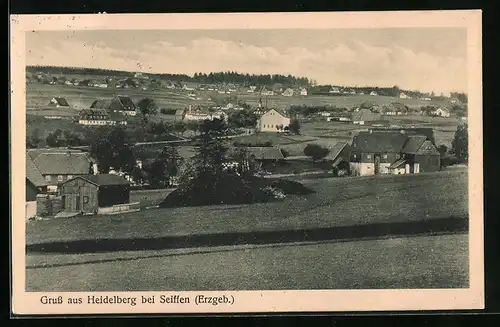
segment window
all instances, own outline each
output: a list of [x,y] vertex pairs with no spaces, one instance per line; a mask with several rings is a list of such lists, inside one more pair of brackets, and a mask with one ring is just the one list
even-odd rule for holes
[[50,182],[51,180],[51,176],[50,175],[46,175],[45,178],[46,181]]
[[387,154],[384,154],[383,157],[385,159],[387,159]]
[[67,178],[67,180],[69,180],[73,178],[73,176],[72,175],[68,175]]
[[57,180],[59,181],[57,182],[62,182],[63,180],[63,176],[62,175],[58,175]]
[[83,196],[83,203],[86,204],[89,202],[89,197],[87,196]]
[[372,156],[368,154],[367,156],[366,154],[367,159],[370,159],[371,157]]
[[357,155],[355,154],[352,155],[354,156],[352,157],[357,158]]

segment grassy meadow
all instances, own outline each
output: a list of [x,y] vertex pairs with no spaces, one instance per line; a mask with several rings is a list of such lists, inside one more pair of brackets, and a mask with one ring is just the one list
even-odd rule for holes
[[455,169],[433,173],[423,173],[419,175],[397,175],[301,180],[303,184],[314,190],[314,194],[303,196],[290,196],[279,202],[250,204],[246,205],[219,205],[215,206],[157,209],[110,216],[90,216],[27,222],[26,228],[28,249],[41,251],[48,250],[51,243],[60,243],[66,250],[69,243],[83,241],[88,243],[85,248],[99,247],[100,240],[155,239],[201,235],[223,235],[229,233],[245,233],[332,228],[354,226],[385,226],[384,224],[406,224],[452,218],[466,219],[468,215],[467,169]]

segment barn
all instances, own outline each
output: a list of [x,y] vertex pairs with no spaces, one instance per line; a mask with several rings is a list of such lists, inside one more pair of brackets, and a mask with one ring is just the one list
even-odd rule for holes
[[104,208],[122,204],[128,204],[130,201],[130,183],[121,176],[109,174],[99,174],[97,175],[80,176],[65,182],[60,185],[60,193],[62,200],[62,210],[66,212],[79,212],[87,214],[96,214],[100,208]]

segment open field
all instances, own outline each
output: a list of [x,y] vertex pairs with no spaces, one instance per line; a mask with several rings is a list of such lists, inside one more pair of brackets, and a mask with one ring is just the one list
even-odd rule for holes
[[[71,106],[78,108],[84,108],[89,106],[96,99],[103,97],[112,97],[116,95],[126,95],[131,97],[135,102],[145,97],[150,97],[154,98],[160,108],[184,108],[190,104],[195,105],[212,105],[216,103],[207,99],[210,98],[223,98],[229,96],[235,96],[240,100],[253,106],[257,106],[260,99],[265,103],[266,97],[258,94],[237,93],[222,95],[206,91],[194,91],[201,100],[196,100],[188,96],[190,92],[179,90],[168,90],[146,91],[139,89],[98,88],[92,87],[59,85],[37,84],[27,84],[27,107],[35,107],[46,106],[52,97],[59,96],[66,98]],[[384,105],[394,102],[400,102],[411,107],[418,107],[430,105],[439,105],[445,102],[436,100],[428,101],[417,99],[401,99],[392,97],[380,96],[359,95],[353,96],[322,96],[312,95],[307,97],[297,96],[292,97],[276,96],[267,96],[267,107],[288,108],[292,105],[333,105],[339,107],[353,107],[367,101],[377,105]]]
[[[104,239],[116,239],[123,246],[126,239],[157,239],[167,237],[177,237],[226,233],[249,233],[261,231],[282,231],[389,223],[407,223],[454,217],[464,218],[468,217],[467,172],[464,168],[434,173],[425,173],[418,175],[383,176],[321,179],[301,181],[317,192],[306,196],[291,196],[279,202],[229,206],[228,205],[186,208],[156,209],[120,215],[108,216],[80,217],[30,222],[26,225],[28,250],[35,250],[41,247],[48,251],[51,246],[57,253],[57,242],[67,243],[60,251],[69,251],[71,242],[87,240],[87,251],[93,248],[96,252]],[[172,242],[165,241],[165,246]]]
[[168,194],[175,189],[155,189],[153,190],[132,190],[130,193],[130,202],[134,203],[135,202],[139,202],[141,208],[145,208],[150,206],[154,206],[158,205],[162,201],[163,201]]
[[219,247],[186,249],[64,255],[27,255],[26,287],[28,291],[133,291],[256,290],[317,289],[376,289],[467,288],[469,284],[468,263],[468,236],[464,234],[376,239],[350,242],[332,240],[320,242],[275,244],[257,246]]
[[157,209],[114,216],[84,217],[31,222],[27,223],[26,291],[116,291],[191,290],[337,289],[428,288],[468,288],[468,246],[467,173],[464,169],[413,176],[390,176],[304,180],[317,193],[302,197],[291,197],[276,203],[191,208]]
[[110,98],[119,95],[123,95],[130,96],[133,101],[137,102],[141,99],[147,97],[153,98],[157,103],[159,108],[184,108],[190,104],[194,105],[205,104],[214,104],[213,102],[205,100],[193,100],[182,91],[172,91],[168,90],[154,91],[145,91],[138,89],[130,89],[102,88],[79,86],[56,85],[40,84],[27,84],[27,108],[45,107],[54,96],[64,97],[71,106],[79,109],[90,107],[93,101],[100,98]]

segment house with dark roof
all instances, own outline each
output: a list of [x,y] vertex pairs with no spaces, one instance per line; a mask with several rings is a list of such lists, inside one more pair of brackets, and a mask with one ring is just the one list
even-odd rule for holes
[[61,97],[53,97],[49,102],[49,104],[48,105],[52,107],[68,107],[70,106],[66,99]]
[[119,114],[103,109],[97,109],[84,109],[79,112],[78,121],[79,124],[90,126],[103,126],[112,125],[110,126],[119,125],[127,125],[127,121],[122,117],[118,117]]
[[284,132],[286,127],[290,126],[290,118],[286,114],[275,109],[271,109],[263,114],[257,121],[257,129],[261,132]]
[[349,166],[349,162],[351,151],[351,146],[346,142],[337,142],[333,147],[329,148],[329,152],[323,160],[328,163],[329,169],[340,167],[344,170],[348,170],[350,165]]
[[41,150],[28,154],[37,170],[46,182],[47,191],[51,192],[56,191],[59,184],[78,176],[88,175],[94,173],[96,169],[93,162],[87,153],[67,150],[55,151],[48,149],[45,151]]
[[404,129],[400,131],[382,130],[376,131],[371,130],[359,132],[354,138],[351,147],[350,164],[350,168],[354,175],[359,175],[398,174],[402,173],[409,174],[414,174],[422,172],[431,172],[440,170],[440,155],[432,140],[427,135],[407,133]]
[[36,216],[37,210],[37,195],[40,194],[46,193],[48,184],[34,163],[31,157],[26,153],[26,203],[25,205],[26,219],[28,219]]
[[61,183],[59,193],[62,200],[62,211],[69,212],[74,212],[86,214],[94,214],[98,213],[100,208],[107,208],[119,205],[126,205],[130,203],[130,184],[127,180],[120,176],[109,174],[101,174],[97,175],[85,175],[76,177]]
[[90,109],[102,109],[113,112],[119,112],[125,115],[134,116],[137,114],[137,107],[130,97],[124,96],[119,95],[111,99],[100,99],[96,100],[91,104]]
[[351,118],[353,124],[366,125],[368,125],[375,121],[380,121],[381,117],[381,114],[372,112],[370,109],[361,109],[352,113]]

